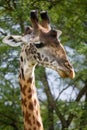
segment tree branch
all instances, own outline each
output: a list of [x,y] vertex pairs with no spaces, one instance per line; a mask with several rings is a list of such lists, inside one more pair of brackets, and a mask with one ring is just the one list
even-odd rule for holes
[[[87,82],[86,80],[85,85],[78,94],[75,101],[78,102],[79,102],[83,95],[87,93]],[[71,112],[67,120],[67,126],[69,126],[71,122],[72,121],[74,116],[76,115],[73,114]]]
[[47,79],[47,77],[45,71],[44,72],[44,78],[45,76],[44,87],[45,91],[49,99],[50,104],[53,109],[54,109],[62,124],[62,126],[66,127],[66,121],[64,117],[60,111],[56,104],[57,103],[54,99],[51,93]]

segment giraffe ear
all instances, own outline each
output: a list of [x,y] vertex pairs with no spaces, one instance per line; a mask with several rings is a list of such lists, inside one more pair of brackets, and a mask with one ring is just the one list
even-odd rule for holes
[[3,43],[10,45],[8,46],[16,47],[21,46],[22,43],[23,45],[22,36],[18,35],[8,35],[10,36],[6,36],[3,40]]
[[39,37],[38,36],[34,37],[31,36],[33,35],[28,34],[23,36],[17,35],[11,35],[7,36],[3,39],[3,43],[4,43],[10,46],[15,47],[21,46],[23,44],[27,44],[31,42],[34,43],[34,42],[38,42],[39,41]]
[[49,34],[52,36],[59,38],[62,33],[63,32],[59,30],[55,30],[53,29],[49,31]]
[[59,30],[55,30],[57,31],[57,37],[59,38],[62,33],[63,32]]

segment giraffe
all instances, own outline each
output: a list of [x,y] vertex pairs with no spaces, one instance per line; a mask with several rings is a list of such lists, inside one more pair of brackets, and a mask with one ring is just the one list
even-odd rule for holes
[[61,35],[61,31],[59,30],[52,29],[50,26],[50,21],[48,15],[46,11],[42,11],[40,14],[42,21],[42,23],[40,23],[38,17],[38,13],[36,10],[32,10],[30,14],[30,18],[32,23],[32,27],[27,27],[23,36],[14,35],[6,36],[3,40],[3,42],[11,46],[17,47],[18,46],[22,46],[21,52],[20,55],[20,63],[19,78],[19,82],[21,90],[22,105],[22,109],[24,118],[24,130],[44,130],[40,112],[40,107],[36,91],[35,83],[35,79],[34,72],[36,65],[42,65],[42,66],[50,68],[58,72],[59,75],[63,78],[69,78],[73,79],[75,76],[74,68],[73,67],[70,63],[67,57],[67,55],[63,46],[60,42],[59,37]]

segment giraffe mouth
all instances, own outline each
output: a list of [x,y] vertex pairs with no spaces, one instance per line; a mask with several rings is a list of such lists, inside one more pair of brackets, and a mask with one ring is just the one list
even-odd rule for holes
[[73,79],[75,77],[75,73],[73,68],[72,70],[69,71],[71,72],[66,72],[62,70],[58,70],[59,75],[63,78],[69,78]]

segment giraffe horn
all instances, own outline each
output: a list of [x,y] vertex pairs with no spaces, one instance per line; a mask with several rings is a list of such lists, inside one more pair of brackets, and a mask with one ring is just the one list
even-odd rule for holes
[[62,33],[62,31],[60,30],[56,30],[57,32],[57,37],[59,38]]
[[[48,24],[49,26],[48,22],[49,24],[49,18],[46,12],[47,11],[43,11],[41,14],[42,20],[45,24],[42,26],[39,22],[38,18],[38,14],[37,10],[33,10],[30,12],[30,16],[33,27],[34,31],[33,29],[34,34],[38,34],[37,35],[41,32],[39,31],[47,32],[51,29],[48,29]],[[46,26],[45,27],[45,25],[46,25]]]
[[33,10],[30,12],[30,16],[33,28],[35,29],[33,30],[37,30],[38,28],[38,11],[37,10]]
[[51,29],[50,25],[50,21],[47,11],[41,11],[40,13],[42,21],[41,25],[45,28],[49,30]]

